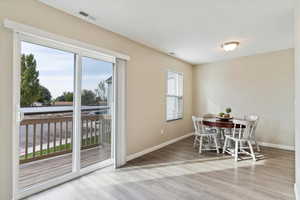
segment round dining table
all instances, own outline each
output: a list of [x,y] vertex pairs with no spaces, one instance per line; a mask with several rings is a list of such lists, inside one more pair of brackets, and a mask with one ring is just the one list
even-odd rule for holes
[[[216,117],[206,117],[208,118],[203,118],[203,125],[211,128],[216,130],[217,134],[217,139],[221,149],[223,148],[225,139],[225,135],[228,135],[232,133],[232,128],[234,128],[234,124],[233,120],[239,118],[236,118],[228,120],[222,120]],[[245,128],[245,126],[244,125],[236,124],[235,128]],[[230,148],[233,148],[233,143],[231,142],[230,141],[228,145],[232,147]]]
[[[211,127],[222,128],[226,128],[230,129],[234,127],[233,119],[227,120],[222,120],[218,118],[214,117],[210,118],[203,118],[203,125]],[[240,125],[238,124],[237,123],[236,128],[240,128]],[[242,127],[243,128],[245,128],[244,124]]]
[[[203,118],[203,125],[211,128],[216,129],[217,133],[218,143],[219,143],[221,148],[222,148],[224,143],[225,137],[225,135],[228,135],[232,133],[232,128],[234,128],[234,124],[233,119],[227,120],[222,120],[218,118],[214,117],[210,118]],[[244,125],[236,124],[235,128],[245,128],[245,126]],[[230,145],[232,145],[231,143]]]

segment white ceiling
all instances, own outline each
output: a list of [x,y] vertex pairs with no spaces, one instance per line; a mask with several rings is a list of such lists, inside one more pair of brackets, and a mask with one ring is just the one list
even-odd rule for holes
[[[133,40],[167,53],[174,52],[178,58],[194,64],[205,63],[220,60],[289,48],[293,47],[293,0],[76,0],[76,4],[73,0],[40,0],[40,1],[74,15],[79,16],[78,12],[83,11],[88,13],[96,19],[92,22],[102,27],[125,36]],[[241,42],[240,48],[233,52],[224,52],[220,47],[221,43],[229,40],[237,40]]]

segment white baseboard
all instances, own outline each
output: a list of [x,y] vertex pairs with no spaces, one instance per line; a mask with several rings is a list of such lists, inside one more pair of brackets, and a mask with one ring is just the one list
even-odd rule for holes
[[191,136],[195,133],[190,133],[179,137],[165,142],[158,145],[144,150],[140,152],[135,153],[127,156],[126,161],[129,161],[142,156],[149,153],[162,148],[166,146],[181,140]]
[[[162,148],[166,146],[181,140],[191,136],[195,133],[190,133],[179,137],[165,142],[158,145],[144,150],[140,152],[135,153],[127,156],[126,159],[126,161],[129,161],[142,156],[149,153]],[[293,146],[289,146],[285,145],[275,144],[263,142],[259,142],[258,141],[259,145],[269,147],[281,149],[286,150],[294,151],[295,149],[295,147]]]
[[259,145],[269,147],[280,149],[292,151],[295,151],[295,146],[290,146],[286,145],[276,144],[263,142],[259,142],[258,141]]

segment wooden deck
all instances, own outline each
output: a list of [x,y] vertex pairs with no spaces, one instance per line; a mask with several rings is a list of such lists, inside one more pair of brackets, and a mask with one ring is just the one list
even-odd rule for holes
[[111,168],[100,170],[75,180],[32,196],[27,199],[32,200],[50,200],[54,199],[75,200],[87,199],[92,200],[104,199],[111,200],[153,200],[180,199],[197,200],[201,199],[208,200],[275,200],[279,199],[290,200],[294,200],[294,178],[295,174],[294,163],[294,152],[287,151],[268,148],[261,148],[265,158],[255,162],[251,160],[245,160],[235,163],[232,157],[224,155],[218,155],[212,152],[207,152],[199,155],[196,149],[192,148],[192,138],[188,138],[129,162],[126,166],[118,170],[114,170]]
[[[72,153],[67,154],[55,157],[49,159],[41,160],[20,165],[19,178],[19,188],[23,189],[24,188],[31,186],[35,184],[40,183],[45,181],[71,172],[72,170]],[[81,151],[81,167],[85,167],[105,160],[111,158],[111,148],[110,144],[106,144],[99,147],[94,148]]]

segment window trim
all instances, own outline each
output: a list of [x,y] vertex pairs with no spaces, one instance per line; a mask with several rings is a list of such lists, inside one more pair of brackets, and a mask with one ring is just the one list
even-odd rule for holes
[[23,24],[10,20],[6,18],[3,22],[4,27],[13,30],[14,33],[19,33],[34,37],[36,39],[40,38],[44,39],[49,40],[50,43],[55,42],[63,43],[64,45],[70,47],[68,48],[72,48],[72,52],[75,49],[88,50],[90,54],[91,53],[93,52],[96,54],[108,55],[114,57],[123,59],[128,61],[131,59],[128,55],[115,51],[97,46],[87,43],[81,41],[56,34],[48,32],[38,28],[29,25]]
[[[166,81],[165,79],[166,84],[165,89],[165,121],[167,122],[171,122],[179,120],[182,120],[184,117],[184,73],[182,72],[177,71],[169,69],[166,72],[165,77]],[[167,98],[171,96],[179,98],[179,96],[173,95],[168,95],[168,74],[169,72],[178,74],[182,75],[182,113],[181,117],[179,117],[172,119],[168,119],[168,115],[167,108],[168,104],[167,103]]]

